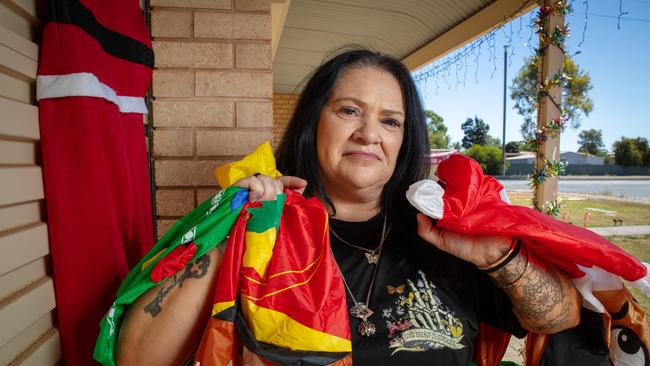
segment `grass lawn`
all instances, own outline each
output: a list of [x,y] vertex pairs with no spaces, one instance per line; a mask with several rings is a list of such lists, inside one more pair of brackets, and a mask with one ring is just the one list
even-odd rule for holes
[[[638,236],[617,236],[609,237],[608,240],[620,246],[627,252],[635,256],[643,261],[650,262],[650,235],[642,235]],[[638,302],[646,309],[648,321],[650,321],[650,298],[643,295],[638,291],[636,289],[630,288],[630,290],[634,295]]]
[[[614,218],[623,222],[616,225],[650,225],[650,205],[646,204],[602,199],[585,198],[571,195],[566,196],[560,195],[560,199],[562,206],[558,219],[572,223],[580,226],[584,226],[586,217],[588,227],[593,227],[614,226]],[[531,207],[531,194],[520,192],[509,192],[509,194],[512,204],[517,205]]]
[[[568,195],[561,197],[562,207],[559,219],[571,222],[576,225],[584,226],[586,212],[592,215],[587,221],[588,227],[614,226],[613,218],[623,220],[622,225],[650,225],[650,205],[641,203],[589,198]],[[650,235],[643,235],[639,236],[614,236],[607,239],[620,246],[627,252],[646,262],[650,262]],[[511,202],[516,205],[531,207],[531,193],[509,192]],[[647,317],[650,322],[650,299],[635,289],[629,288],[635,297],[648,313]]]

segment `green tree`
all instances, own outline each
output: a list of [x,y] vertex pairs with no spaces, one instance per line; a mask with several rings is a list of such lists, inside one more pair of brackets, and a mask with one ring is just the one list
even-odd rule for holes
[[590,155],[599,156],[603,156],[607,153],[604,149],[604,143],[602,139],[602,130],[591,129],[581,131],[578,136],[579,140],[578,141],[579,146],[578,152],[585,153]]
[[447,128],[444,124],[443,118],[434,112],[430,110],[424,110],[426,120],[429,143],[431,148],[442,149],[448,149],[450,142],[450,138],[447,134]]
[[524,116],[524,121],[520,127],[520,132],[522,137],[525,142],[534,138],[534,133],[536,129],[536,123],[531,116]]
[[521,142],[519,141],[510,141],[505,145],[505,149],[507,153],[519,153],[520,151],[520,146]]
[[476,116],[473,119],[468,117],[466,121],[461,126],[462,131],[463,129],[464,135],[462,142],[462,146],[467,149],[475,144],[482,145],[486,145],[486,140],[488,136],[489,129],[489,125],[487,124],[481,119]]
[[[536,126],[537,101],[538,71],[539,58],[534,55],[525,59],[524,65],[512,81],[511,89],[511,99],[515,102],[514,109],[525,118],[520,130],[524,139],[528,140],[534,133]],[[564,91],[562,98],[563,105],[566,110],[569,121],[572,128],[579,128],[581,113],[588,117],[593,109],[593,101],[588,93],[593,87],[589,74],[578,66],[570,57],[566,56],[564,60],[564,73],[568,78],[568,86]]]
[[642,137],[632,138],[621,137],[621,139],[614,142],[613,146],[614,158],[616,164],[627,166],[639,166],[641,165],[650,166],[650,149],[647,139]]
[[[500,148],[493,146],[483,146],[476,144],[462,153],[472,158],[478,162],[482,168],[485,174],[496,175],[500,175],[502,151]],[[506,161],[506,170],[508,167],[510,162]]]
[[452,149],[459,151],[462,149],[462,146],[461,142],[457,142],[459,141],[452,143],[451,146]]
[[493,135],[488,134],[486,137],[485,142],[485,146],[494,146],[500,148],[501,148],[502,144],[500,138],[492,136]]
[[519,145],[519,152],[532,152],[533,150],[531,146],[525,142],[521,142]]
[[604,164],[606,165],[610,165],[615,163],[614,159],[610,154],[606,154],[604,157]]

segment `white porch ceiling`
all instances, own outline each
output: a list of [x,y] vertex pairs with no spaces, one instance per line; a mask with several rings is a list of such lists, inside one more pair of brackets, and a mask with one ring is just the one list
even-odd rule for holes
[[496,0],[357,0],[352,1],[334,0],[291,0],[290,5],[273,64],[274,92],[284,93],[299,92],[298,85],[311,71],[321,63],[328,53],[345,44],[361,44],[402,59],[425,46],[457,25],[468,19]]

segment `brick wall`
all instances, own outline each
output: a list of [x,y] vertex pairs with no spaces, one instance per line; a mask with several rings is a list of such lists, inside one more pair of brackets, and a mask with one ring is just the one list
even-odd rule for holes
[[218,190],[213,170],[219,165],[235,160],[246,154],[263,141],[272,139],[272,124],[271,23],[270,0],[151,0],[152,13],[151,30],[156,58],[156,67],[153,77],[153,147],[155,175],[157,224],[159,237],[166,232],[175,221]]
[[273,93],[273,127],[272,131],[273,137],[273,146],[276,147],[280,140],[293,113],[299,94],[293,94]]

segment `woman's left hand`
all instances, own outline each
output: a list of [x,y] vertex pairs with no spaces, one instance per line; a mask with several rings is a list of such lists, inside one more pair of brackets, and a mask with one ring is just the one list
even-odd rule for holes
[[[532,254],[526,251],[526,255],[519,253],[502,268],[489,274],[497,285],[504,290],[512,302],[514,311],[524,329],[538,333],[550,334],[576,326],[580,320],[580,300],[578,292],[567,274],[553,265],[539,260]],[[480,267],[487,267],[497,262],[507,254],[512,244],[512,237],[497,235],[474,236],[460,234],[435,227],[427,216],[418,213],[418,232],[420,236],[440,249]]]
[[421,237],[441,250],[474,264],[479,267],[485,267],[496,262],[508,252],[512,243],[512,236],[494,235],[478,236],[462,234],[457,233],[438,228],[433,225],[430,218],[420,212],[417,216],[418,226],[418,232]]

